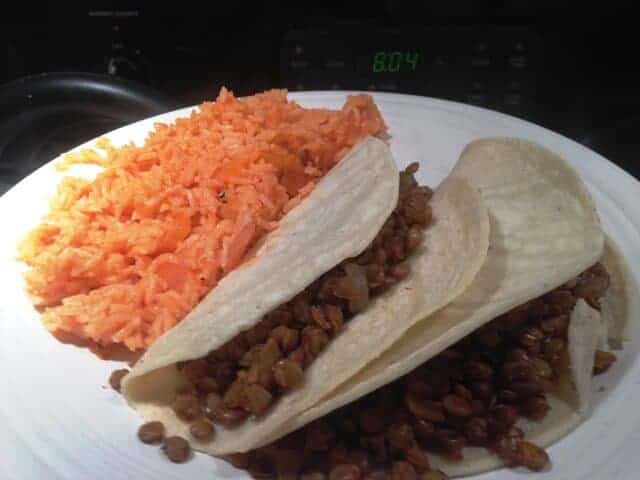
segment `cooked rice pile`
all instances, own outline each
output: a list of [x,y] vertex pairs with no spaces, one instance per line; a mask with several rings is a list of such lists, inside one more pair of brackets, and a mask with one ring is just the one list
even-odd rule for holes
[[275,228],[282,216],[310,192],[318,179],[334,166],[349,148],[367,135],[383,135],[386,128],[377,108],[369,95],[351,95],[341,110],[306,109],[286,99],[286,91],[274,90],[239,100],[223,88],[216,101],[203,103],[197,111],[171,125],[157,124],[141,147],[130,145],[114,148],[104,140],[97,145],[107,151],[106,158],[89,149],[64,156],[63,164],[96,163],[105,168],[93,182],[70,176],[63,180],[44,220],[19,245],[19,258],[31,267],[25,275],[28,291],[37,307],[43,308],[43,322],[50,331],[69,334],[105,345],[121,343],[132,350],[144,349],[177,323],[230,271],[242,262],[256,241]]

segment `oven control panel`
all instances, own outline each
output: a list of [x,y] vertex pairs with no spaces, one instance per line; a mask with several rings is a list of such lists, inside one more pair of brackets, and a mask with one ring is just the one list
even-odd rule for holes
[[395,29],[359,26],[351,29],[347,27],[290,31],[285,35],[281,51],[281,77],[289,90],[365,90],[410,93],[460,101],[494,109],[531,119],[535,118],[535,99],[538,80],[544,69],[542,43],[536,34],[529,29],[516,27],[481,27],[465,26],[428,27]]

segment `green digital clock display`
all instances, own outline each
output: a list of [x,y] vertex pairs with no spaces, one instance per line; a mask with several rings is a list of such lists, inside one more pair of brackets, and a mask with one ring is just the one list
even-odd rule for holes
[[415,72],[419,65],[420,61],[420,52],[407,50],[403,51],[399,50],[392,51],[386,50],[380,50],[373,53],[371,63],[371,72],[376,73]]

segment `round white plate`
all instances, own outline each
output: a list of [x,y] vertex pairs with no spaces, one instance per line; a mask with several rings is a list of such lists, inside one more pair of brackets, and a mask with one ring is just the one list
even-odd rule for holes
[[[117,362],[99,360],[87,350],[58,342],[41,326],[38,316],[25,295],[21,273],[25,267],[13,259],[18,238],[38,223],[61,176],[50,164],[38,170],[0,198],[0,284],[2,295],[0,306],[0,478],[25,480],[32,479],[122,480],[127,479],[199,479],[248,477],[223,462],[200,454],[184,465],[170,464],[158,448],[140,444],[135,433],[140,422],[137,416],[107,384],[109,373],[122,365]],[[559,135],[532,124],[487,110],[439,100],[394,94],[375,94],[375,100],[391,130],[393,151],[400,167],[417,160],[421,162],[420,179],[434,186],[448,173],[465,145],[475,138],[489,136],[518,136],[539,142],[563,156],[579,171],[596,201],[606,231],[617,241],[630,264],[634,277],[640,279],[640,225],[640,183],[601,156]],[[608,375],[596,378],[597,400],[591,419],[550,449],[553,464],[550,470],[529,477],[538,479],[568,479],[591,478],[629,480],[636,477],[640,466],[640,363],[637,359],[640,337],[636,323],[633,338]],[[117,145],[130,141],[141,142],[156,121],[168,122],[191,111],[184,109],[135,123],[106,135]],[[307,92],[290,96],[306,106],[339,108],[345,100],[345,92]],[[522,479],[523,471],[502,470],[478,476],[478,479]],[[95,169],[80,166],[76,171],[89,174]]]

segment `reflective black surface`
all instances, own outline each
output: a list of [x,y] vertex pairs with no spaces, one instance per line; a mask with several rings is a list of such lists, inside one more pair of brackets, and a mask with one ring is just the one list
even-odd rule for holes
[[[29,102],[8,104],[0,100],[0,119],[13,118],[0,124],[0,145],[5,145],[7,124],[15,142],[0,159],[1,168],[10,170],[18,157],[26,170],[45,156],[76,141],[74,136],[84,137],[174,105],[189,105],[214,98],[221,86],[229,86],[238,96],[281,86],[294,90],[343,88],[411,93],[444,98],[497,109],[542,125],[589,146],[640,179],[640,134],[640,70],[637,64],[636,15],[618,0],[592,6],[552,0],[417,2],[407,0],[361,1],[345,2],[225,2],[165,4],[161,2],[85,2],[74,5],[51,2],[41,9],[27,4],[0,17],[0,83],[47,71],[88,72],[130,80],[170,99],[148,110],[124,89],[115,89],[112,101],[92,102],[93,95],[66,97],[64,111],[48,111],[59,107],[48,105],[26,131],[18,115]],[[402,68],[399,75],[371,72],[372,55],[377,51],[420,51],[421,64],[415,73]],[[68,83],[65,89],[72,92],[76,87]]]
[[0,86],[0,104],[3,108],[0,114],[0,187],[3,191],[46,162],[75,146],[108,131],[144,118],[170,110],[175,104],[162,94],[146,86],[110,76],[81,73],[59,73],[55,74],[41,74],[22,78]]

